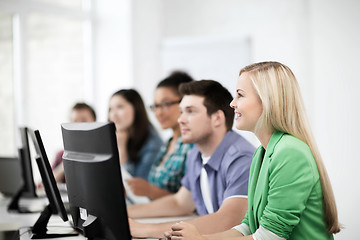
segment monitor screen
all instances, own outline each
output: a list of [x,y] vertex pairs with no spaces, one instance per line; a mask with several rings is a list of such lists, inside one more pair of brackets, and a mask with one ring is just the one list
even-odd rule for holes
[[59,191],[57,187],[56,183],[42,140],[39,131],[35,130],[34,132],[30,132],[35,148],[37,154],[36,159],[37,164],[40,172],[41,177],[45,190],[46,195],[49,201],[49,205],[45,208],[41,215],[35,224],[32,228],[33,235],[32,239],[47,238],[63,236],[73,236],[73,233],[69,234],[47,234],[47,225],[50,218],[52,214],[58,214],[64,221],[68,220],[67,214]]
[[115,125],[112,123],[67,123],[62,125],[62,130],[64,146],[63,160],[70,207],[70,212],[72,216],[74,226],[82,232],[84,236],[91,239],[98,238],[111,240],[122,239],[131,239],[129,227],[119,160],[115,131]]
[[7,196],[11,196],[15,195],[22,186],[23,182],[21,174],[21,166],[19,158],[13,157],[0,157],[0,192],[5,195]]
[[29,140],[28,136],[29,130],[27,127],[22,127],[18,129],[20,130],[21,146],[19,150],[19,158],[21,159],[22,171],[23,176],[24,184],[22,191],[22,196],[25,197],[37,197],[36,192],[36,188],[34,182],[31,154],[30,151]]

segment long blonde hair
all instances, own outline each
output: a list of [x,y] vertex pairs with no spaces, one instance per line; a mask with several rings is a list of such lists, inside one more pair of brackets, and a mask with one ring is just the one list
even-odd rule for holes
[[254,87],[262,102],[263,111],[255,129],[256,130],[263,127],[288,133],[298,138],[306,143],[309,147],[316,161],[323,191],[323,204],[328,233],[336,233],[340,231],[340,227],[338,219],[337,209],[333,192],[329,178],[317,146],[314,139],[306,114],[298,83],[290,68],[278,62],[260,62],[244,67],[240,72],[239,76],[243,73],[248,73]]

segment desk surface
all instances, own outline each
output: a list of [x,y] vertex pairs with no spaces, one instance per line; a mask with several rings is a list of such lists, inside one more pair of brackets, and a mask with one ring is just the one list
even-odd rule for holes
[[[10,213],[6,210],[10,200],[0,196],[0,231],[11,230],[20,230],[20,239],[24,240],[26,239],[30,239],[31,235],[31,232],[29,232],[29,228],[34,225],[40,214],[41,213],[18,214],[20,213]],[[50,219],[48,226],[49,231],[53,232],[62,233],[67,233],[72,230],[71,226],[69,222],[63,222],[61,218],[57,215],[53,215]],[[194,217],[194,215],[190,216],[176,217],[156,218],[152,218],[138,219],[135,220],[144,223],[156,223],[173,221],[177,221],[189,219]],[[65,240],[86,239],[81,235],[75,237],[57,238],[55,239],[59,240]]]

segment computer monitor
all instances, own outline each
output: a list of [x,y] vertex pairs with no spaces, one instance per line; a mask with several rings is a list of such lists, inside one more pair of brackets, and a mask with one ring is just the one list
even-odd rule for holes
[[16,157],[0,157],[0,191],[3,195],[8,196],[14,196],[22,186],[23,184],[23,179],[22,179],[20,159]]
[[131,239],[129,227],[122,180],[120,169],[119,157],[115,132],[115,125],[112,123],[67,123],[62,125],[62,131],[64,146],[63,160],[70,207],[70,212],[72,216],[74,227],[80,230],[84,236],[90,239],[100,238],[109,240],[124,239]]
[[15,211],[21,213],[29,213],[34,212],[26,207],[19,207],[19,201],[21,197],[30,198],[35,198],[37,197],[35,184],[34,183],[32,164],[28,134],[29,131],[27,127],[19,128],[20,133],[21,145],[18,149],[18,155],[20,160],[21,172],[22,179],[23,183],[22,186],[17,189],[17,193],[13,197],[8,207],[8,211]]
[[49,201],[49,205],[45,207],[45,208],[31,230],[33,234],[32,239],[38,239],[58,237],[71,236],[77,235],[76,233],[60,234],[47,234],[47,225],[50,218],[53,214],[58,214],[62,218],[64,222],[68,220],[67,214],[59,191],[57,187],[56,183],[42,140],[39,131],[35,130],[36,131],[30,132],[35,148],[37,155],[36,160],[45,190],[46,195]]
[[29,142],[28,133],[29,135],[29,129],[26,127],[22,127],[18,129],[20,130],[21,146],[19,152],[19,158],[21,159],[23,172],[23,177],[24,183],[22,196],[25,197],[37,197],[35,184],[34,183],[33,171],[32,166],[32,161]]

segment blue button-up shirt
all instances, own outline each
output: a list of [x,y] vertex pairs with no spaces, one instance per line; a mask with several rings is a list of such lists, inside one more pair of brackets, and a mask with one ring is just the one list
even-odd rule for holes
[[[219,209],[224,200],[230,197],[240,195],[247,196],[248,188],[249,171],[253,155],[255,150],[254,146],[238,134],[232,131],[228,131],[224,138],[210,158],[207,164],[204,165],[208,176],[211,199],[215,213]],[[197,213],[200,215],[208,214],[205,204],[202,197],[200,182],[200,175],[202,167],[202,158],[196,144],[188,156],[186,164],[186,173],[182,180],[181,184],[192,193],[193,200],[196,206]]]

